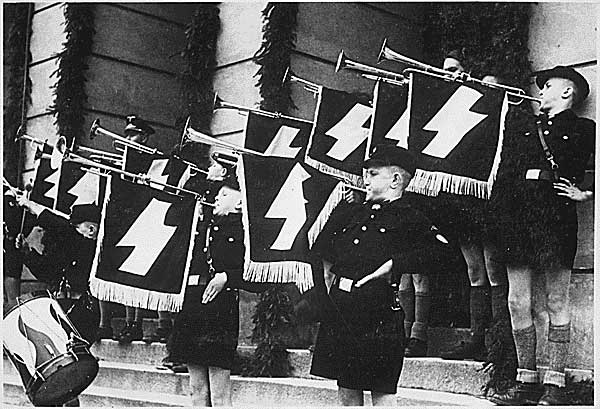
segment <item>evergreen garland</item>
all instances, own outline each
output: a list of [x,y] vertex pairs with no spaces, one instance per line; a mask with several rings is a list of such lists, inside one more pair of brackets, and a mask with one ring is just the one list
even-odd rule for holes
[[51,74],[59,79],[54,86],[54,104],[49,108],[55,117],[55,124],[58,129],[58,134],[66,137],[69,144],[73,139],[81,138],[84,133],[85,105],[87,101],[87,96],[85,88],[86,74],[89,67],[87,61],[92,52],[93,37],[95,33],[94,22],[94,5],[87,3],[65,3],[64,9],[66,41],[63,45],[63,49],[58,55],[58,69]]
[[5,58],[7,69],[4,79],[7,80],[4,112],[3,119],[3,166],[4,176],[15,185],[20,185],[21,181],[17,180],[19,172],[19,162],[15,159],[20,157],[20,143],[13,140],[20,125],[26,126],[26,118],[21,118],[24,110],[25,115],[28,107],[31,103],[31,89],[32,85],[28,70],[26,66],[31,59],[30,49],[26,50],[31,34],[31,13],[32,3],[10,3],[4,5],[5,18],[13,21],[9,29],[5,52]]
[[[530,88],[531,64],[529,60],[529,51],[527,47],[531,12],[531,4],[525,3],[434,3],[429,8],[423,22],[424,51],[431,64],[440,67],[446,54],[452,50],[459,50],[463,56],[463,66],[476,78],[481,78],[486,75],[497,75],[503,84],[520,87],[526,91]],[[505,327],[510,325],[507,317],[496,322],[488,332],[492,341],[487,361],[483,367],[490,373],[490,379],[484,387],[484,391],[503,391],[514,383],[517,364],[511,337],[505,335]],[[512,106],[506,120],[507,124],[518,129],[531,116],[531,107],[527,101],[518,106]]]
[[288,113],[294,106],[292,99],[289,81],[282,84],[283,77],[291,62],[291,55],[295,47],[298,7],[298,3],[275,3],[269,2],[263,11],[263,40],[261,46],[254,56],[254,62],[261,66],[255,75],[259,77],[257,84],[262,99],[261,108],[265,110],[284,113]]
[[252,334],[252,340],[258,344],[248,368],[245,369],[245,375],[264,377],[284,377],[289,375],[291,368],[288,358],[287,346],[284,340],[294,327],[293,308],[289,295],[283,289],[281,285],[273,285],[261,294],[252,319],[255,325]]
[[[254,60],[260,67],[255,76],[259,77],[257,84],[262,99],[260,104],[262,109],[275,112],[288,113],[293,106],[289,82],[282,84],[283,77],[291,61],[291,55],[295,47],[298,7],[298,3],[268,3],[263,12],[263,40],[261,46],[254,56]],[[291,332],[294,327],[293,306],[289,296],[282,285],[274,285],[260,295],[253,318],[253,341],[258,344],[246,374],[253,376],[287,376],[291,370],[284,338],[285,334]]]
[[[217,63],[216,58],[217,39],[221,28],[221,24],[219,15],[220,11],[216,3],[203,3],[197,6],[191,21],[186,27],[185,33],[186,39],[186,46],[180,54],[185,61],[185,68],[179,76],[182,98],[186,105],[184,110],[186,114],[177,120],[176,126],[180,126],[190,115],[193,127],[202,132],[208,132],[213,113],[213,80]],[[209,149],[205,147],[205,155]]]

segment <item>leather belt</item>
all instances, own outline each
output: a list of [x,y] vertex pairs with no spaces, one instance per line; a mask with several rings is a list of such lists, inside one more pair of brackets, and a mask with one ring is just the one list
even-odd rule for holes
[[334,286],[340,290],[346,292],[351,292],[354,286],[354,280],[353,280],[349,278],[337,275],[335,275],[332,285]]
[[189,275],[188,278],[188,286],[205,286],[208,284],[208,280],[206,276],[204,275]]
[[554,171],[545,170],[539,169],[528,169],[525,175],[525,179],[530,180],[536,180],[555,181],[556,177]]

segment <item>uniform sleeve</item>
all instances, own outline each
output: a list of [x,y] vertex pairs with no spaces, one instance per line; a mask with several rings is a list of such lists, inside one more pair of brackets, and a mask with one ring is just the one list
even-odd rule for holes
[[451,248],[445,236],[423,215],[416,214],[409,228],[410,244],[399,249],[393,255],[392,275],[398,277],[402,274],[431,274],[446,270],[447,262],[451,257]]
[[38,217],[37,222],[38,225],[46,229],[66,229],[64,230],[70,229],[71,226],[68,220],[48,210],[43,210]]

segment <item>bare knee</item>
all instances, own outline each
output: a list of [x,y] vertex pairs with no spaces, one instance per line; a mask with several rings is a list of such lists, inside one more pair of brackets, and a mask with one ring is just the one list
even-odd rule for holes
[[532,305],[530,295],[521,293],[513,293],[509,292],[508,298],[508,302],[509,310],[512,316],[516,316],[521,317],[528,316],[530,317],[532,315],[531,308]]
[[430,285],[428,284],[430,283],[429,278],[427,275],[417,274],[412,274],[415,291],[415,293],[419,292],[420,293],[428,293]]
[[551,315],[555,314],[556,315],[563,313],[569,308],[569,303],[568,288],[567,291],[559,291],[553,292],[547,295],[547,300],[546,304],[548,312]]

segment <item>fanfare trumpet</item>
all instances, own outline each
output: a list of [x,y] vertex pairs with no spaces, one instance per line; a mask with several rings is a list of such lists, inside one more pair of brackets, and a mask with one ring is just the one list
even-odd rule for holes
[[[100,126],[100,120],[96,119],[92,124],[89,135],[91,140],[98,135],[106,136],[111,138],[116,142],[118,142],[126,147],[132,148],[144,154],[167,156],[157,148],[152,148],[129,139],[125,137],[110,131]],[[177,155],[170,155],[191,167],[192,171],[207,174],[206,170],[200,168],[195,164],[189,161],[183,159]]]
[[284,115],[278,112],[274,112],[266,111],[259,109],[251,108],[240,105],[235,104],[224,101],[215,93],[213,104],[213,110],[222,109],[232,109],[237,110],[241,112],[252,112],[261,115],[273,118],[279,118],[292,120],[301,122],[310,123],[314,122],[309,120]]
[[[73,152],[67,146],[65,138],[61,136],[55,146],[55,150],[59,152],[62,160],[72,162],[84,167],[86,171],[98,174],[94,169],[106,170],[104,171],[112,172],[132,178],[134,180],[147,184],[154,184],[169,188],[177,192],[181,192],[189,194],[193,196],[197,199],[201,197],[202,195],[196,192],[186,189],[168,184],[144,174],[137,174],[118,168],[113,167],[107,164],[99,163]],[[203,205],[214,206],[213,204],[200,201]]]
[[343,69],[354,71],[360,73],[364,78],[377,80],[380,79],[386,82],[401,86],[405,85],[409,82],[402,74],[373,67],[347,58],[343,50],[339,53],[335,71],[338,72]]
[[[527,95],[523,89],[502,84],[480,80],[472,77],[467,73],[458,74],[435,67],[418,61],[403,55],[393,50],[387,46],[387,39],[384,39],[378,58],[378,63],[385,61],[392,61],[404,64],[416,68],[417,70],[424,71],[447,80],[455,80],[465,82],[475,82],[493,88],[500,89],[506,91],[508,95],[518,98],[518,102],[508,101],[518,106],[523,100],[528,100],[541,103],[541,99]],[[409,68],[404,72],[416,71]]]
[[[120,154],[82,146],[72,147],[75,153],[89,155],[89,159],[113,163],[118,166],[122,161],[122,155]],[[40,158],[45,157],[43,151],[43,146],[50,146],[47,141],[27,134],[21,134],[16,137],[15,140],[26,140],[40,146],[36,149],[35,158],[36,160]],[[56,142],[65,143],[66,145],[66,139],[63,137]]]
[[214,137],[195,130],[191,127],[187,127],[185,133],[183,140],[184,143],[190,142],[197,143],[201,143],[217,147],[228,149],[235,153],[242,154],[249,154],[259,156],[264,156],[263,153],[242,147],[229,142],[224,141]]
[[282,80],[282,84],[284,84],[288,81],[295,82],[303,84],[305,89],[315,94],[319,92],[320,86],[317,84],[304,79],[297,76],[293,73],[289,67],[288,67],[285,72]]

